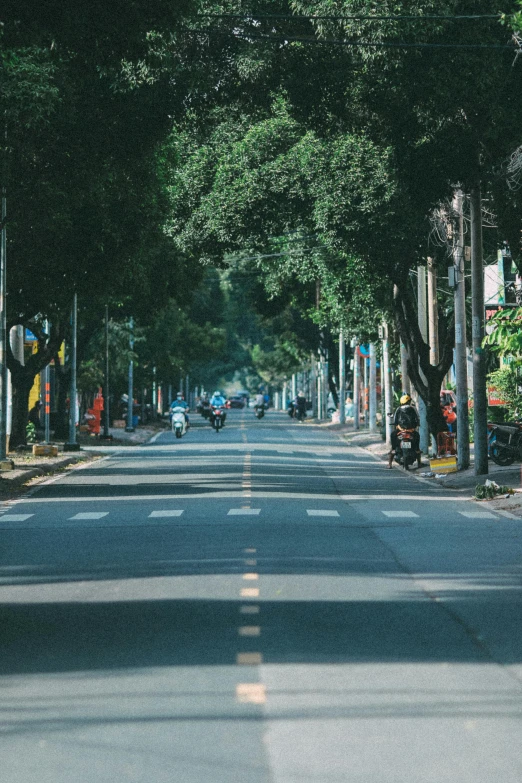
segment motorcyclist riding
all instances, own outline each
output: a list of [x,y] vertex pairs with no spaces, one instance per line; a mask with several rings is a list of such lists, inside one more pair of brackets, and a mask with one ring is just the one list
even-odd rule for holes
[[265,406],[265,401],[263,393],[259,392],[256,396],[255,399],[254,410],[256,410],[259,408],[264,408]]
[[182,392],[178,392],[175,400],[171,403],[170,408],[169,417],[172,421],[172,412],[174,408],[183,408],[185,413],[185,418],[187,429],[190,425],[189,417],[188,415],[189,405],[184,399]]
[[412,439],[413,448],[417,456],[418,467],[421,468],[421,452],[419,448],[420,442],[420,437],[417,429],[420,425],[418,414],[412,403],[410,395],[405,394],[400,397],[400,406],[396,409],[393,422],[395,427],[391,435],[391,449],[388,455],[388,468],[392,468],[394,456],[399,443],[397,429],[408,430],[413,430]]
[[[216,390],[213,395],[210,401],[210,404],[212,408],[216,407],[225,408],[226,403],[226,399],[224,398],[219,390]],[[226,418],[226,413],[224,409],[223,411],[222,416],[222,421],[224,425]],[[213,417],[211,413],[211,422]]]
[[306,397],[303,391],[299,391],[299,392],[294,402],[296,413],[296,415],[299,421],[303,421],[306,416],[306,412],[307,404]]

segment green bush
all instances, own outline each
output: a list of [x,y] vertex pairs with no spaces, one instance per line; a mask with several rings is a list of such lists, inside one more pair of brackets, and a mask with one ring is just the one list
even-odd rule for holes
[[502,409],[505,414],[505,420],[508,421],[519,419],[522,414],[522,397],[518,390],[522,380],[519,375],[518,367],[513,364],[501,368],[493,372],[488,375],[488,382],[496,388],[499,394],[506,403],[506,406]]

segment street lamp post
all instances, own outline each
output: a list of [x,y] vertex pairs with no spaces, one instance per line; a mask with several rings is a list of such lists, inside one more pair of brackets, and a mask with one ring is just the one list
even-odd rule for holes
[[105,308],[105,362],[104,385],[104,429],[103,436],[106,440],[111,438],[110,431],[110,404],[109,399],[110,395],[109,376],[109,315],[108,306],[106,303]]
[[71,352],[70,359],[71,365],[69,415],[69,442],[64,445],[64,451],[76,451],[81,449],[77,442],[76,431],[77,385],[77,294],[75,293],[73,298],[73,302],[71,322]]
[[[125,429],[126,432],[134,432],[133,419],[133,360],[131,356],[129,363],[128,374],[128,400],[127,421],[127,425]],[[129,342],[131,353],[133,350],[134,345],[133,330],[133,319],[131,316],[130,323],[130,335]]]

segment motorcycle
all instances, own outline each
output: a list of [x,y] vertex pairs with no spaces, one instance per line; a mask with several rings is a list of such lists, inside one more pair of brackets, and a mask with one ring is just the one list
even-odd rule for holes
[[488,452],[491,459],[500,466],[508,466],[512,464],[516,461],[522,461],[522,423],[518,422],[510,423],[488,423]]
[[265,406],[263,405],[258,405],[260,406],[255,406],[255,414],[257,418],[257,419],[261,419],[264,417],[265,413]]
[[226,415],[224,409],[221,407],[216,407],[212,406],[210,414],[210,421],[211,425],[216,431],[217,434],[224,425]]
[[296,417],[297,421],[301,423],[305,420],[306,416],[306,412],[305,410],[298,407],[295,414],[295,419]]
[[182,407],[174,407],[171,411],[171,424],[172,432],[175,434],[176,438],[180,438],[187,433],[186,410]]
[[409,466],[417,461],[417,454],[413,443],[414,429],[402,429],[397,426],[397,434],[398,444],[395,450],[394,458],[399,464],[403,466],[405,470],[409,470]]
[[209,419],[211,414],[211,408],[209,400],[205,400],[200,402],[200,410],[201,416],[205,419]]

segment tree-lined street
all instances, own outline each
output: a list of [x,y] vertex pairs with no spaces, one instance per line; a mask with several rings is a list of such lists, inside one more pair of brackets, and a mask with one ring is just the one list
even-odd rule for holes
[[0,14],[0,783],[520,783],[522,695],[522,186],[522,0],[444,0],[118,0],[71,3],[4,0]]
[[518,738],[522,684],[519,564],[522,548],[519,521],[396,471],[389,471],[362,448],[347,446],[339,434],[271,413],[260,423],[247,411],[231,411],[225,429],[218,434],[198,420],[180,444],[166,431],[144,446],[127,448],[47,482],[15,502],[3,504],[0,519],[1,573],[2,775],[8,783],[80,781],[277,781],[468,782],[519,781],[522,770]]

